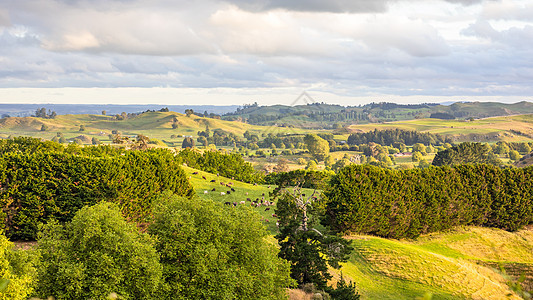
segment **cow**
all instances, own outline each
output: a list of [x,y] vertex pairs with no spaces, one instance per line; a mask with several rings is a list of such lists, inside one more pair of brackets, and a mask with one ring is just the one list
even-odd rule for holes
[[214,180],[209,181],[212,183],[215,183],[217,181],[213,179]]
[[222,196],[226,194],[223,192],[220,193],[221,197]]
[[229,194],[227,195],[231,194],[231,191],[227,191],[226,194]]
[[235,189],[233,188],[230,189],[232,190],[230,191],[235,192]]
[[216,189],[214,188],[210,191],[216,191]]
[[191,174],[196,175],[198,174],[198,172],[194,172]]
[[204,190],[204,194],[208,194],[208,191],[206,190]]
[[204,176],[201,177],[205,180],[206,180],[208,179]]

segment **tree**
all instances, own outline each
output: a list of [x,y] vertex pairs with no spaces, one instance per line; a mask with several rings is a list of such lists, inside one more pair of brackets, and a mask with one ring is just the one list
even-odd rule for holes
[[301,286],[307,283],[313,283],[318,289],[325,289],[328,281],[331,277],[328,270],[328,265],[334,268],[340,268],[340,262],[345,262],[353,249],[348,241],[339,236],[332,234],[326,229],[321,232],[315,227],[322,212],[320,202],[316,196],[316,191],[306,197],[303,193],[299,183],[291,192],[284,189],[275,192],[278,199],[276,212],[278,219],[280,233],[275,236],[280,246],[279,256],[287,260],[291,265],[291,277]]
[[298,157],[297,163],[300,165],[304,165],[306,164],[306,160],[304,158],[300,157],[299,159]]
[[148,144],[150,141],[150,140],[147,136],[140,134],[138,136],[137,134],[136,142],[132,145],[132,149],[137,150],[144,150],[148,149]]
[[182,148],[193,148],[195,145],[194,140],[190,137],[185,137],[182,143]]
[[194,113],[193,109],[186,109],[185,112],[186,116],[189,117],[193,114],[194,114]]
[[197,142],[198,142],[204,146],[205,147],[207,147],[208,143],[208,141],[206,137],[202,136],[201,136],[197,138]]
[[330,148],[329,147],[329,143],[325,140],[315,134],[308,134],[304,137],[304,141],[305,143],[307,148],[312,156],[318,161],[322,161],[328,156]]
[[423,144],[421,143],[418,143],[414,144],[412,148],[413,148],[413,152],[420,152],[423,156],[427,155],[426,148],[427,147]]
[[42,124],[40,131],[48,131],[49,128],[48,127],[46,124]]
[[93,145],[99,145],[101,143],[99,139],[97,137],[93,137],[91,142],[92,142]]
[[531,152],[531,148],[528,143],[524,142],[523,142],[519,144],[519,148],[518,150],[520,153],[527,154],[530,152]]
[[314,171],[318,170],[318,166],[315,160],[309,160],[305,168],[307,170]]
[[492,148],[486,144],[478,143],[465,142],[458,145],[437,153],[432,163],[435,166],[463,164],[477,164],[484,163],[498,166],[502,164],[501,160],[492,152]]
[[163,277],[165,284],[161,287],[162,294],[160,299],[286,299],[286,289],[294,282],[290,279],[288,263],[277,257],[277,247],[266,240],[268,234],[256,213],[242,206],[235,208],[222,205],[209,200],[188,199],[180,198],[169,193],[165,193],[155,201],[153,221],[147,231],[157,238],[156,247],[160,254],[160,260],[163,267]]
[[43,229],[39,236],[38,243],[41,258],[38,268],[37,294],[40,298],[53,297],[57,299],[106,299],[110,294],[115,293],[122,299],[156,299],[161,284],[162,268],[152,241],[148,235],[139,233],[134,225],[129,223],[122,217],[117,205],[105,202],[89,207],[85,207],[78,211],[70,223],[63,226],[54,221],[50,221]]
[[21,300],[30,299],[30,295],[32,294],[36,272],[34,265],[35,258],[29,251],[15,250],[13,248],[13,243],[8,240],[4,234],[0,231],[0,300]]
[[337,283],[337,287],[328,291],[331,297],[335,300],[356,300],[360,299],[360,296],[356,290],[355,285],[351,280],[349,284],[347,284],[343,276],[342,271],[341,274],[339,281]]
[[420,162],[423,158],[423,156],[421,152],[417,151],[412,153],[412,161],[415,162]]
[[106,114],[107,116],[107,114],[106,110],[102,110],[101,114],[105,116]]
[[81,126],[80,124],[79,131],[81,132],[86,130],[85,127],[86,126],[82,124]]
[[331,155],[330,155],[326,157],[324,161],[326,167],[331,168],[335,162],[335,161],[332,157]]
[[278,173],[281,172],[287,172],[291,169],[289,169],[288,160],[286,159],[279,159],[276,165],[273,167],[273,171]]
[[509,158],[514,161],[520,160],[521,156],[518,151],[514,150],[510,150],[512,151],[509,151]]

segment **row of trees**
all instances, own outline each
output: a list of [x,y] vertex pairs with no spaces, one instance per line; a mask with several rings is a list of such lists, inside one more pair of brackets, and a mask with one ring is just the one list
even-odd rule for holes
[[108,146],[90,147],[82,148],[75,145],[64,146],[51,142],[42,142],[36,139],[23,138],[12,140],[0,140],[0,181],[2,185],[0,192],[0,201],[2,225],[8,238],[28,240],[35,239],[38,227],[52,219],[68,222],[81,207],[94,204],[102,200],[116,202],[126,217],[141,222],[149,216],[151,202],[157,194],[165,190],[169,190],[179,195],[191,197],[194,191],[180,165],[180,163],[169,150],[130,151],[115,149]]
[[493,165],[479,164],[475,165],[458,165],[453,168],[447,167],[434,167],[423,169],[401,170],[392,170],[366,165],[352,165],[343,169],[334,176],[325,192],[327,198],[326,223],[341,232],[367,233],[390,238],[412,238],[424,233],[443,230],[458,225],[472,225],[494,227],[513,231],[533,222],[533,167],[502,169]]
[[426,145],[438,145],[446,143],[453,143],[451,138],[442,136],[438,134],[426,133],[415,131],[411,131],[399,129],[394,129],[378,130],[376,129],[372,131],[361,133],[353,133],[348,137],[347,142],[350,145],[356,145],[374,143],[384,146],[392,146],[396,143],[401,143],[405,145],[412,145],[419,143]]

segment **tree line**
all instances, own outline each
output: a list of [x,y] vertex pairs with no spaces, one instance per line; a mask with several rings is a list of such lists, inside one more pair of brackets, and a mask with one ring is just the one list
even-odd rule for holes
[[384,146],[391,146],[396,143],[402,143],[406,145],[412,145],[419,143],[426,145],[440,145],[446,143],[451,143],[454,141],[449,137],[445,137],[441,135],[437,134],[428,133],[398,129],[392,129],[380,130],[374,129],[373,131],[358,133],[351,133],[346,142],[350,145],[358,145],[371,143],[375,143]]
[[458,165],[452,168],[447,166],[407,170],[392,170],[366,165],[352,165],[344,168],[333,177],[324,194],[327,200],[327,205],[324,222],[337,231],[371,234],[389,238],[415,238],[421,234],[443,230],[459,225],[471,225],[492,227],[513,231],[533,222],[533,167],[503,169],[492,165],[479,164],[475,165]]

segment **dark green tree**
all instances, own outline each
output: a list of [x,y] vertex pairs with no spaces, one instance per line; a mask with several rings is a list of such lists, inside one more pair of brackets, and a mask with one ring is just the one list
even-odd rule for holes
[[329,144],[327,141],[315,134],[307,134],[304,139],[304,141],[309,152],[317,161],[323,161],[329,154],[330,149]]
[[190,137],[185,137],[182,143],[182,148],[193,148],[195,145],[194,140]]
[[85,130],[85,125],[81,124],[83,125],[80,125],[79,129],[80,133],[81,131],[85,131],[86,129]]
[[492,148],[486,144],[480,143],[465,142],[458,145],[437,153],[432,164],[436,166],[467,164],[478,164],[482,163],[500,166],[503,162],[492,152]]
[[317,228],[319,218],[322,214],[321,204],[316,196],[316,192],[307,196],[303,194],[299,184],[291,192],[285,189],[281,189],[277,191],[278,202],[276,212],[278,219],[280,233],[275,236],[280,246],[279,256],[287,260],[291,265],[291,277],[296,280],[299,286],[312,282],[319,289],[326,289],[328,280],[332,277],[328,270],[328,265],[334,268],[340,268],[340,262],[345,262],[353,249],[348,241],[339,236],[330,233],[327,229],[320,232]]
[[341,271],[341,276],[338,282],[337,283],[337,287],[328,291],[330,296],[335,300],[356,300],[360,299],[360,296],[357,291],[353,282],[347,283],[346,282],[343,276],[342,272]]

